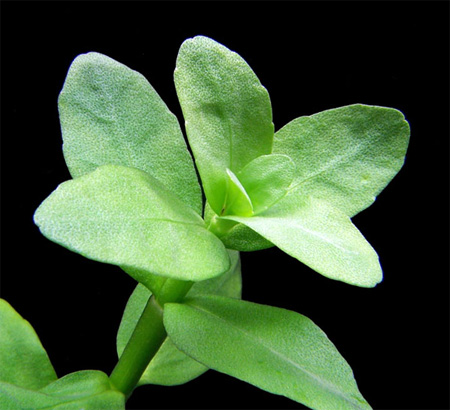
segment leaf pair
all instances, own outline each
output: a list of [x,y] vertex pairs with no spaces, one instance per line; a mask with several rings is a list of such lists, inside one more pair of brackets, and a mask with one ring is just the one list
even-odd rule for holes
[[88,410],[125,410],[125,399],[123,394],[113,389],[106,374],[99,371],[83,371],[70,374],[58,380],[55,372],[46,352],[42,346],[37,335],[29,323],[25,320],[4,300],[0,298],[0,409],[17,410],[33,409],[78,410],[82,408]]
[[37,210],[34,218],[42,233],[50,239],[91,259],[120,266],[129,274],[150,289],[157,289],[166,278],[197,281],[217,276],[227,271],[230,263],[225,247],[214,235],[207,231],[201,218],[202,210],[201,190],[198,183],[193,163],[176,118],[142,75],[107,57],[97,53],[89,53],[78,57],[71,66],[59,99],[59,109],[66,162],[74,179],[61,184]]
[[275,245],[327,277],[364,287],[374,287],[383,277],[376,253],[350,221],[350,217],[369,206],[402,166],[409,136],[409,127],[402,114],[394,109],[360,105],[352,105],[296,119],[274,134],[269,96],[251,69],[240,56],[208,38],[196,37],[184,42],[180,49],[175,72],[175,83],[185,119],[187,136],[194,154],[208,203],[204,214],[210,230],[220,237],[228,248],[247,251]]
[[[338,409],[343,408],[366,409],[370,407],[360,393],[349,366],[323,332],[307,318],[294,312],[239,300],[241,291],[239,252],[229,251],[233,267],[225,275],[202,282],[195,283],[182,303],[165,303],[164,308],[164,323],[168,337],[150,363],[139,381],[138,386],[147,384],[176,385],[188,382],[210,369],[235,377],[269,392],[282,395],[317,409]],[[117,338],[117,349],[120,357],[151,295],[150,291],[143,285],[138,285],[127,304]]]

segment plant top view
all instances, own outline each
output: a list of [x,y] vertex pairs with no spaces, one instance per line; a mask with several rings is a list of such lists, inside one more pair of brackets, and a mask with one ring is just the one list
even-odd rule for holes
[[287,397],[313,409],[371,409],[359,390],[350,367],[323,331],[301,313],[242,300],[240,253],[276,247],[327,278],[366,288],[375,287],[383,278],[377,253],[353,224],[351,218],[368,207],[403,166],[409,139],[409,126],[401,112],[391,108],[354,104],[294,119],[275,133],[269,95],[247,63],[237,54],[209,38],[200,36],[185,40],[178,53],[174,79],[191,154],[178,121],[143,75],[104,55],[95,52],[79,55],[71,65],[58,101],[65,161],[73,179],[60,184],[35,212],[34,220],[44,237],[87,258],[118,266],[138,282],[127,304],[117,336],[118,361],[110,376],[99,370],[83,370],[58,378],[47,354],[32,327],[5,300],[0,300],[0,409],[123,410],[126,402],[136,387],[148,384],[171,386],[187,383],[210,369],[232,376],[269,392]]

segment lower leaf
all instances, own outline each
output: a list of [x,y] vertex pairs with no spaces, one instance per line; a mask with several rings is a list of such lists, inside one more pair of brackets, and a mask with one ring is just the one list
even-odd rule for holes
[[186,299],[184,304],[166,304],[164,314],[164,323],[169,336],[178,348],[196,360],[211,368],[250,383],[269,392],[282,395],[316,409],[324,410],[359,409],[371,409],[359,391],[350,367],[324,333],[309,319],[295,312],[224,297],[212,296]]
[[32,326],[16,312],[12,306],[4,300],[0,298],[0,382],[6,382],[21,387],[31,389],[38,389],[43,387],[57,379],[55,371],[50,361],[46,352]]
[[23,388],[7,383],[0,382],[0,408],[11,410],[25,410],[29,409],[38,410],[50,409],[57,410],[125,410],[125,398],[123,394],[113,389],[110,383],[107,375],[99,371],[80,371],[68,375],[52,383],[40,390],[32,390]]
[[[177,349],[168,337],[150,363],[139,381],[138,386],[149,384],[165,385],[169,386],[183,384],[199,376],[208,370],[208,368]],[[188,293],[188,297],[208,294],[217,294],[240,299],[242,285],[239,252],[233,251],[228,251],[231,262],[231,269],[225,274],[219,277],[195,283]],[[148,301],[152,294],[145,286],[138,284],[128,302],[123,316],[117,336],[117,352],[120,357],[128,342],[141,315]]]

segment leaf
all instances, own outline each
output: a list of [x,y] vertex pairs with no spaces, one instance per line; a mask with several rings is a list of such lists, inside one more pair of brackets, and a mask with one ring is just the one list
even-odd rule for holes
[[[208,368],[187,356],[176,348],[168,337],[145,371],[137,386],[148,384],[169,385],[177,385],[186,383],[204,373]],[[226,296],[240,299],[242,286],[239,253],[235,251],[229,251],[231,262],[231,268],[227,273],[216,278],[195,283],[187,295],[191,296],[213,294]],[[128,342],[151,294],[149,290],[139,283],[127,303],[117,336],[117,352],[120,357]]]
[[113,164],[138,168],[156,178],[200,214],[202,206],[201,193],[193,163],[177,120],[153,88],[141,74],[102,54],[91,52],[77,57],[72,63],[59,98],[59,111],[64,144],[63,149],[66,161],[73,178],[91,172],[100,165]]
[[58,410],[125,410],[125,399],[123,394],[115,390],[111,385],[107,375],[99,371],[80,371],[66,376],[37,391],[26,389],[6,383],[0,382],[0,406],[2,409],[21,410],[26,410],[30,409],[37,410],[51,409]]
[[390,108],[362,105],[358,104],[325,111],[311,116],[297,118],[278,131],[274,136],[273,153],[285,154],[294,160],[297,169],[292,191],[299,199],[310,195],[325,200],[351,217],[371,205],[378,195],[402,167],[409,140],[409,126],[401,112]]
[[0,298],[0,382],[6,382],[23,388],[34,389],[39,389],[56,380],[57,376],[45,350],[42,345],[36,333],[28,321],[24,320],[12,307],[9,303]]
[[249,218],[234,216],[222,217],[244,224],[252,229],[288,254],[299,260],[326,277],[362,287],[373,287],[382,280],[382,273],[377,254],[351,221],[349,217],[337,209],[332,208],[322,201],[311,197],[298,202],[296,196],[289,194],[276,205],[260,215]]
[[177,92],[184,116],[187,135],[202,181],[206,197],[216,213],[220,214],[226,195],[227,168],[236,174],[249,162],[260,155],[270,154],[272,150],[273,128],[271,107],[269,95],[247,63],[237,54],[209,38],[199,36],[185,41],[179,50],[174,77]]
[[[295,169],[295,164],[288,156],[272,154],[260,156],[249,163],[239,172],[238,177],[249,197],[253,206],[254,213],[257,214],[266,210],[286,195],[294,177]],[[236,215],[247,216],[247,215],[235,213]]]
[[178,348],[196,360],[213,369],[247,382],[269,392],[282,395],[315,409],[371,409],[359,392],[351,368],[323,332],[310,319],[291,311],[223,297],[211,296],[188,299],[182,304],[167,304],[164,313],[164,324],[170,337]]
[[227,183],[227,193],[223,207],[220,215],[224,215],[235,214],[245,216],[251,216],[253,213],[253,208],[252,203],[245,189],[242,185],[239,180],[236,176],[231,170],[227,169],[226,171],[228,176]]
[[[146,285],[145,272],[177,279],[194,281],[208,279],[219,275],[227,271],[230,265],[228,254],[219,239],[205,229],[204,223],[200,216],[175,196],[153,177],[139,170],[115,165],[107,165],[97,168],[94,172],[63,183],[41,204],[35,214],[35,221],[44,235],[53,241],[60,244],[93,260],[131,268],[128,272],[140,272],[136,280]],[[150,287],[154,280],[149,277]]]

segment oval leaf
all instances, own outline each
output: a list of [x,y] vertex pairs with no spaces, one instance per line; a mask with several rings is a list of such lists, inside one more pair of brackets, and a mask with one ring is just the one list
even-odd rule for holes
[[271,153],[272,149],[273,130],[271,106],[269,95],[247,63],[237,54],[209,38],[198,36],[183,43],[179,51],[174,77],[177,92],[184,116],[187,135],[200,174],[207,199],[216,213],[220,214],[226,195],[226,168],[237,173],[249,162],[258,156]]
[[157,179],[182,199],[197,212],[201,213],[202,202],[201,193],[192,159],[187,149],[178,121],[146,79],[139,73],[102,54],[91,52],[77,57],[72,63],[59,98],[59,109],[63,141],[64,156],[72,176],[76,177],[91,172],[100,165],[113,164],[137,168],[148,173]]
[[359,392],[350,367],[324,333],[309,319],[297,313],[286,310],[218,296],[187,299],[184,304],[167,304],[164,313],[164,323],[169,336],[179,349],[210,368],[240,379],[272,393],[283,395],[315,409],[326,410],[339,409],[371,409]]
[[[158,180],[139,170],[120,166],[107,165],[97,168],[94,172],[61,184],[41,205],[35,213],[35,222],[46,237],[84,256],[98,261],[133,268],[126,271],[132,273],[134,268],[140,273],[136,279],[146,284],[145,272],[177,279],[195,281],[208,279],[219,275],[227,271],[230,265],[229,258],[225,248],[218,238],[205,229],[203,221],[200,216],[164,187]],[[154,281],[150,278],[149,288]]]
[[223,218],[242,223],[252,229],[288,254],[299,260],[326,277],[362,287],[373,287],[382,280],[382,273],[377,254],[359,231],[352,223],[349,217],[340,211],[315,198],[303,199],[300,203],[295,195],[288,194],[285,198],[262,214],[247,218],[236,216],[228,216]]
[[[186,383],[206,372],[208,368],[178,350],[168,337],[148,366],[137,385],[154,384],[172,386]],[[193,296],[213,294],[237,298],[241,297],[242,282],[241,277],[239,252],[229,251],[232,266],[227,273],[216,278],[195,283],[188,293],[188,296]],[[138,284],[130,298],[125,309],[117,336],[117,351],[119,358],[127,344],[136,325],[151,295],[150,291],[142,285]]]
[[12,307],[9,303],[0,298],[0,381],[28,389],[38,389],[43,387],[57,379],[56,374],[47,354],[34,330],[28,321],[24,320]]
[[351,217],[371,205],[378,195],[402,167],[409,140],[409,126],[401,112],[391,108],[362,105],[358,104],[325,111],[311,116],[297,118],[278,131],[274,137],[273,152],[287,155],[294,160],[297,167],[293,191],[300,199],[310,195],[325,200]]

